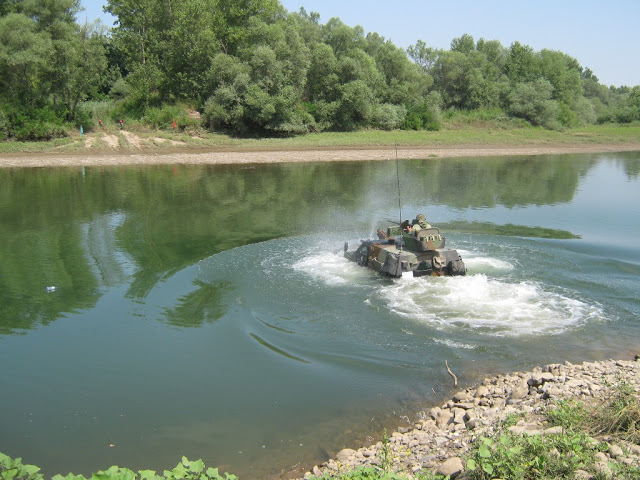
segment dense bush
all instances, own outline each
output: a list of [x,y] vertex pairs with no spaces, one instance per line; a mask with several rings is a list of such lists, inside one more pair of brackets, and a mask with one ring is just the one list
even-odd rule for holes
[[4,137],[4,139],[10,138],[20,141],[34,141],[49,140],[67,135],[66,134],[64,117],[50,107],[32,109],[6,105],[0,109],[0,138]]
[[161,129],[168,130],[172,129],[175,122],[175,128],[183,130],[187,127],[196,125],[200,123],[189,116],[189,110],[186,106],[178,104],[172,105],[164,105],[161,107],[155,107],[147,109],[143,118],[143,122],[155,129]]

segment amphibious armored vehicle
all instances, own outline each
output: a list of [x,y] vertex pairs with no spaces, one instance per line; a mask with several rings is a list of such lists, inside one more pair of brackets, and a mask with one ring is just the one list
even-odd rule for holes
[[411,223],[407,220],[400,224],[388,227],[386,231],[378,228],[378,240],[362,240],[360,245],[355,251],[350,251],[347,242],[344,246],[344,254],[347,259],[391,277],[401,277],[404,272],[413,272],[414,277],[427,276],[455,276],[466,275],[466,267],[460,255],[455,249],[445,248],[445,238],[436,227],[432,227],[426,220],[425,216],[420,214]]

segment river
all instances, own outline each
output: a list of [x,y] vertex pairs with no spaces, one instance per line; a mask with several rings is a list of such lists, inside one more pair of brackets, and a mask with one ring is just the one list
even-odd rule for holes
[[[464,386],[487,375],[556,362],[625,357],[640,352],[640,153],[624,153],[491,158],[223,166],[166,166],[0,169],[0,451],[42,467],[46,476],[70,472],[88,474],[115,464],[136,470],[173,468],[183,455],[246,478],[266,478],[313,466],[345,447],[354,447],[379,441],[382,429],[409,423],[451,393],[452,385],[443,363],[446,359]],[[353,246],[395,218],[413,218],[420,212],[444,231],[448,245],[459,250],[468,268],[467,277],[386,279],[346,261],[341,254],[345,240]],[[510,235],[495,235],[492,227],[510,225]],[[466,233],[460,224],[475,225],[475,233]]]

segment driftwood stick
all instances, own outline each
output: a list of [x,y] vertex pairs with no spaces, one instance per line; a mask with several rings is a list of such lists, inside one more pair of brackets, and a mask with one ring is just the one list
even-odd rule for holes
[[454,383],[455,384],[453,385],[457,387],[457,383],[458,384],[456,375],[452,372],[448,365],[448,363],[446,359],[445,362],[446,369],[449,374],[453,379]]

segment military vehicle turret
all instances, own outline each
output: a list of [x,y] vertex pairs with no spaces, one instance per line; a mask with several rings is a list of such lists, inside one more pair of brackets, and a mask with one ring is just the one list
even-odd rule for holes
[[430,225],[423,214],[419,214],[411,223],[407,220],[400,224],[388,227],[386,231],[378,228],[378,240],[362,240],[360,245],[355,251],[349,251],[348,244],[344,244],[344,254],[347,259],[386,275],[393,277],[401,277],[404,272],[413,272],[414,277],[427,276],[457,276],[466,275],[466,267],[460,255],[456,250],[445,247],[445,237],[441,235],[439,229]]

